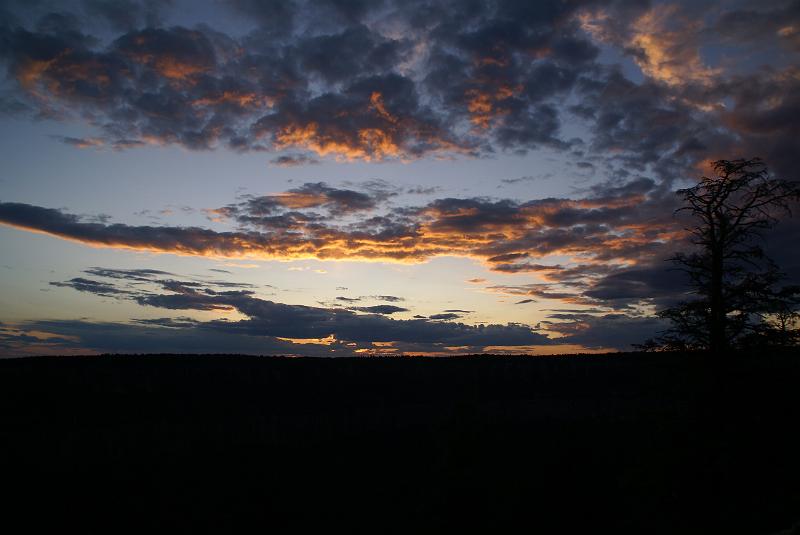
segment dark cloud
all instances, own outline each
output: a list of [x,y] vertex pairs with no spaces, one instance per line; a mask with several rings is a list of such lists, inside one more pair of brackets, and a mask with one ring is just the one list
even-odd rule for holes
[[[772,169],[786,179],[796,179],[795,155],[800,148],[800,77],[800,72],[796,68],[786,71],[769,71],[761,73],[737,76],[726,83],[720,83],[716,90],[721,94],[725,94],[734,104],[720,114],[723,124],[738,134],[738,139],[731,145],[731,149],[743,154],[759,155],[769,164]],[[800,42],[800,32],[797,32],[798,42]]]
[[[247,36],[227,36],[209,27],[163,27],[157,2],[84,0],[84,11],[95,20],[101,19],[119,33],[109,46],[90,36],[78,17],[67,13],[45,13],[39,24],[30,29],[15,21],[4,29],[3,52],[22,93],[51,117],[59,109],[73,112],[90,111],[106,145],[122,148],[144,143],[177,144],[200,151],[224,144],[238,151],[295,148],[346,159],[414,158],[437,152],[474,154],[490,148],[492,141],[500,147],[524,150],[540,144],[561,148],[569,145],[558,137],[560,122],[557,110],[546,101],[573,87],[578,66],[592,61],[598,51],[567,22],[576,7],[547,8],[534,14],[506,3],[469,6],[419,3],[310,2],[230,0],[227,4],[259,27]],[[366,22],[366,15],[379,9],[390,15],[398,33]],[[285,155],[273,160],[279,166],[314,162],[311,157]],[[475,141],[467,125],[486,127],[491,143]],[[418,55],[423,42],[433,50],[427,62]],[[531,65],[530,58],[538,53],[546,58]]]
[[60,287],[68,287],[83,292],[91,293],[102,296],[109,296],[128,292],[117,288],[110,284],[94,280],[78,277],[65,282],[50,282],[49,285]]
[[161,318],[139,319],[133,319],[132,322],[136,324],[145,325],[165,327],[179,329],[191,328],[197,326],[200,322],[192,318],[186,317],[179,317],[175,318]]
[[[706,159],[732,153],[761,154],[781,172],[788,172],[796,138],[796,55],[799,51],[798,10],[794,2],[772,2],[757,6],[712,6],[701,3],[656,4],[624,1],[537,2],[534,8],[521,2],[277,1],[230,0],[206,9],[207,24],[189,28],[165,22],[164,2],[87,0],[51,13],[49,2],[7,5],[0,28],[0,61],[5,63],[15,88],[0,108],[52,118],[85,118],[97,131],[88,137],[66,136],[79,148],[89,141],[117,149],[153,144],[178,144],[197,151],[223,146],[239,151],[301,151],[272,157],[273,165],[305,165],[326,157],[348,160],[410,159],[438,154],[490,155],[501,150],[520,153],[539,147],[575,151],[577,169],[589,172],[654,172],[660,180],[675,181]],[[706,47],[744,57],[742,45],[775,63],[760,71],[750,57],[718,66],[705,65]],[[224,7],[243,16],[245,35],[227,35],[213,28],[215,12]],[[600,45],[614,47],[640,68],[642,81],[599,59]],[[581,120],[580,138],[565,135],[565,124]]]
[[305,41],[298,47],[296,55],[302,69],[317,75],[329,83],[337,83],[352,79],[357,73],[370,72],[387,72],[403,59],[410,48],[409,43],[385,38],[369,30],[366,26],[358,25],[347,29],[338,34],[317,36]]
[[545,299],[554,299],[572,301],[581,301],[581,295],[573,292],[565,292],[556,290],[553,285],[546,284],[532,283],[533,284],[513,285],[496,285],[487,287],[487,289],[500,293],[512,295],[530,296]]
[[773,3],[765,2],[761,5],[754,5],[723,12],[714,24],[713,29],[717,34],[733,45],[739,45],[746,42],[750,46],[762,44],[776,39],[783,45],[795,51],[800,51],[800,33],[797,29],[800,24],[800,5],[793,1]]
[[171,4],[172,0],[83,0],[84,9],[92,16],[100,18],[117,31],[129,31],[141,26],[157,26],[161,24],[161,12],[162,8]]
[[372,295],[374,296],[369,296],[373,299],[390,302],[400,302],[405,301],[405,299],[401,297],[390,295]]
[[[78,277],[65,282],[50,282],[51,286],[70,287],[80,291],[101,295],[118,294],[125,294],[134,295],[135,300],[141,298],[140,289],[144,285],[154,285],[163,289],[183,294],[197,293],[198,289],[205,288],[206,295],[223,295],[227,293],[225,289],[234,288],[241,292],[249,294],[253,291],[243,289],[255,288],[253,284],[204,278],[189,280],[176,280],[174,274],[160,270],[146,269],[119,269],[95,267],[85,269],[84,274],[112,280],[105,282]],[[224,270],[211,269],[218,272],[231,273]],[[121,289],[113,284],[122,285]]]
[[554,266],[538,264],[530,262],[520,262],[516,263],[496,263],[492,266],[492,270],[500,272],[509,273],[535,272],[548,271],[554,271],[562,269],[561,266]]
[[24,348],[15,343],[9,343],[5,351],[8,355],[25,354],[24,349],[36,350],[38,354],[54,353],[61,354],[68,348],[78,349],[82,353],[90,352],[105,353],[177,353],[201,354],[214,353],[223,354],[238,353],[259,355],[272,354],[297,354],[321,356],[329,355],[327,351],[318,351],[315,346],[300,345],[262,336],[233,335],[217,330],[208,330],[197,327],[190,322],[174,321],[121,323],[74,320],[42,320],[23,324],[19,326],[29,332],[44,332],[61,337],[61,341],[45,340],[34,339],[27,341]]
[[431,195],[441,190],[441,187],[437,186],[426,187],[424,186],[416,186],[406,190],[406,194],[423,195]]
[[271,32],[281,34],[285,34],[292,31],[296,17],[295,10],[295,2],[292,0],[275,0],[268,2],[263,2],[256,0],[226,0],[226,3],[235,10],[246,16],[249,19],[255,19],[261,27]]
[[407,312],[409,309],[404,308],[392,305],[373,305],[375,306],[353,307],[350,309],[352,310],[374,314],[389,315],[400,312]]
[[658,318],[650,316],[636,316],[624,314],[611,314],[599,315],[575,313],[550,314],[551,321],[546,324],[547,331],[563,335],[556,339],[560,343],[576,344],[589,348],[595,348],[614,349],[622,351],[629,351],[633,349],[633,344],[639,344],[655,335],[666,328],[666,322]]
[[526,182],[531,182],[544,179],[546,177],[531,176],[527,175],[519,177],[510,179],[501,179],[500,182],[504,184],[516,184]]
[[305,155],[281,155],[270,160],[270,164],[280,167],[294,167],[299,166],[319,164],[319,160]]
[[[197,281],[160,277],[156,270],[109,270],[106,281],[85,280],[78,278],[56,285],[120,299],[131,299],[140,305],[169,310],[209,310],[236,311],[247,318],[239,320],[216,320],[204,321],[183,317],[133,320],[134,325],[82,322],[34,322],[46,332],[79,337],[79,346],[106,351],[145,351],[144,345],[156,350],[150,343],[165,342],[159,351],[172,351],[172,347],[180,347],[180,352],[238,351],[263,353],[272,352],[304,353],[302,345],[281,339],[327,339],[334,336],[333,348],[321,343],[304,354],[352,354],[356,348],[371,348],[373,343],[396,343],[420,351],[442,351],[444,346],[467,346],[479,352],[485,346],[546,345],[551,343],[548,337],[520,324],[474,326],[441,320],[457,319],[458,314],[451,313],[407,320],[394,320],[385,316],[408,310],[394,305],[378,305],[351,309],[314,307],[284,304],[262,299],[249,290],[219,290]],[[211,344],[205,349],[198,349],[198,342],[179,346],[193,335]],[[135,278],[138,286],[128,286],[128,276]],[[135,336],[151,336],[149,341],[135,341]],[[260,350],[254,341],[267,340]],[[222,350],[225,339],[233,345]],[[93,268],[93,272],[102,272],[103,268]],[[111,338],[101,341],[103,333]]]
[[505,263],[529,257],[529,253],[505,253],[507,254],[498,255],[487,259],[488,262],[497,263]]
[[685,273],[677,269],[665,259],[659,259],[651,264],[633,268],[615,270],[597,280],[583,292],[585,296],[602,302],[608,306],[622,307],[645,301],[650,301],[660,306],[669,306],[685,297],[684,293],[688,283]]
[[332,187],[323,182],[309,183],[277,195],[257,196],[245,196],[241,202],[211,211],[211,218],[224,217],[233,218],[244,225],[255,225],[268,228],[273,227],[289,229],[320,219],[317,214],[303,211],[313,209],[326,209],[331,216],[340,216],[358,212],[371,211],[396,193],[374,184],[368,184],[365,191]]
[[428,319],[433,320],[437,320],[446,321],[460,318],[461,316],[460,314],[452,313],[439,313],[428,316]]
[[86,273],[101,277],[116,279],[123,279],[142,282],[148,282],[160,277],[167,276],[172,276],[173,274],[165,271],[150,269],[117,269],[97,267],[92,267],[85,270]]

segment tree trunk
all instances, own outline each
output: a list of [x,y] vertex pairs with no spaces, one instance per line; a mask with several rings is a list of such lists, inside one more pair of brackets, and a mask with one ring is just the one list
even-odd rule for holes
[[727,342],[725,332],[726,313],[723,296],[723,282],[724,272],[722,247],[713,247],[712,251],[711,268],[710,309],[709,343],[711,352],[716,356],[721,356],[727,346]]

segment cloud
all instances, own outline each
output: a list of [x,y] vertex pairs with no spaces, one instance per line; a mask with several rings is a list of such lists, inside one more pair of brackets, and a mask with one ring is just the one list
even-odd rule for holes
[[429,316],[428,315],[428,319],[433,320],[439,320],[446,321],[460,318],[461,316],[460,314],[452,313],[440,313],[438,314],[433,314]]
[[171,0],[164,1],[148,0],[139,1],[133,0],[83,0],[83,6],[89,15],[99,18],[108,23],[115,29],[119,31],[126,31],[133,30],[141,25],[156,26],[161,23],[161,17],[160,8],[172,3]]
[[55,136],[58,140],[67,145],[78,148],[97,148],[102,147],[105,143],[102,139],[96,138],[78,138],[66,136]]
[[[106,145],[122,148],[146,144],[178,144],[197,151],[223,146],[242,151],[296,149],[344,160],[414,159],[431,154],[475,154],[499,147],[567,146],[558,136],[560,121],[554,108],[543,101],[569,89],[576,76],[575,66],[592,60],[598,52],[590,42],[569,32],[568,19],[575,9],[566,7],[534,13],[504,4],[459,11],[432,5],[391,2],[381,8],[392,17],[392,24],[383,26],[365,17],[377,7],[359,3],[317,2],[311,10],[296,2],[272,2],[267,7],[251,1],[232,1],[225,4],[260,27],[245,36],[226,35],[205,24],[194,28],[164,25],[156,2],[85,0],[86,19],[72,14],[39,12],[39,24],[22,25],[22,17],[3,27],[1,57],[8,63],[21,96],[47,117],[86,115]],[[92,21],[104,20],[115,34],[110,41],[91,36]],[[283,155],[272,160],[277,166],[313,163],[312,157]],[[553,65],[528,67],[531,54],[548,59]],[[484,130],[490,141],[476,140],[473,126]],[[425,62],[419,53],[424,47],[430,51]]]
[[109,296],[128,292],[117,288],[112,285],[102,282],[81,277],[77,277],[65,282],[50,282],[49,285],[60,287],[69,287],[82,292],[92,293],[98,295],[105,296]]
[[514,285],[496,285],[487,287],[487,290],[504,294],[530,296],[546,299],[552,299],[581,302],[581,295],[574,292],[565,292],[554,290],[553,285],[533,283],[532,284]]
[[[0,26],[0,59],[10,72],[9,94],[0,101],[0,109],[53,119],[86,121],[93,132],[88,136],[63,136],[75,147],[104,145],[120,150],[150,145],[178,145],[194,150],[269,151],[273,166],[306,165],[325,158],[347,161],[410,160],[425,157],[488,156],[503,150],[517,154],[540,148],[572,152],[581,170],[609,173],[651,170],[661,179],[673,181],[696,169],[704,159],[747,153],[781,160],[776,169],[785,172],[796,145],[790,126],[764,128],[741,99],[758,79],[784,80],[773,117],[791,117],[796,53],[800,52],[800,14],[792,1],[729,7],[705,3],[591,2],[547,3],[535,9],[514,1],[465,5],[457,2],[270,2],[268,6],[248,0],[229,1],[211,6],[206,23],[190,28],[165,21],[161,2],[85,0],[80,7],[49,13],[49,3],[16,3]],[[232,36],[214,29],[215,17],[228,18],[232,12],[243,16],[251,32]],[[607,49],[634,62],[644,79],[640,81],[599,53]],[[725,55],[743,60],[728,63],[714,59]],[[505,179],[510,184],[531,178]]]
[[[226,210],[241,226],[240,230],[221,232],[193,227],[136,226],[89,221],[60,211],[15,203],[0,203],[0,222],[19,228],[41,232],[90,244],[169,253],[231,257],[248,256],[263,258],[344,258],[356,260],[423,261],[438,254],[460,255],[479,260],[489,268],[504,273],[532,272],[544,282],[494,284],[485,287],[489,292],[522,297],[516,305],[547,299],[628,312],[638,306],[663,307],[677,299],[675,288],[685,286],[678,273],[669,271],[670,265],[663,261],[681,244],[682,222],[672,218],[675,196],[646,178],[594,185],[580,198],[521,201],[482,199],[437,199],[418,207],[393,207],[382,202],[391,195],[379,189],[368,192],[330,187],[323,183],[309,183],[282,194],[246,198]],[[236,326],[251,333],[258,323],[250,309],[257,301],[254,286],[198,279],[179,281],[172,274],[154,270],[116,270],[89,268],[85,273],[93,279],[77,278],[57,285],[106,296],[117,296],[145,305],[171,310],[234,311],[254,319]],[[343,314],[361,313],[387,315],[410,310],[396,305],[364,305],[333,313],[325,326],[344,325],[357,320]],[[326,338],[332,332],[310,328],[301,332],[268,331],[266,335],[293,338]],[[347,305],[369,298],[396,304],[404,299],[390,295],[337,297],[335,301]],[[454,319],[467,311],[452,309],[426,318],[432,322]],[[132,283],[151,283],[163,290],[144,294],[136,293]],[[349,219],[351,214],[373,210],[379,214],[356,223]],[[541,264],[532,260],[558,254],[560,264]],[[104,277],[126,283],[118,289],[95,279]],[[413,337],[405,333],[383,341],[410,341]],[[321,208],[332,215],[323,221],[313,213]],[[291,219],[293,225],[275,224],[274,218]],[[475,277],[470,283],[485,284],[487,280]],[[397,330],[400,324],[380,326]],[[337,329],[337,337],[349,331]],[[424,331],[430,325],[415,325]]]
[[527,175],[519,177],[510,179],[501,179],[500,182],[504,184],[517,184],[527,182],[531,182],[539,180],[543,180],[550,177],[542,176],[529,176]]
[[[451,316],[427,319],[394,320],[384,316],[407,310],[393,305],[379,305],[351,310],[283,304],[257,297],[251,290],[219,290],[196,281],[145,275],[146,282],[137,280],[138,285],[130,286],[124,273],[109,269],[105,281],[75,279],[54,285],[121,299],[129,299],[143,306],[169,310],[201,311],[224,310],[238,313],[243,319],[217,319],[205,321],[184,317],[135,320],[131,325],[84,321],[45,321],[24,323],[20,327],[21,331],[31,332],[38,329],[53,336],[69,336],[71,346],[103,351],[174,351],[183,352],[236,351],[264,353],[283,352],[314,354],[353,354],[356,349],[370,348],[375,343],[398,343],[419,351],[444,351],[444,346],[462,346],[478,351],[487,346],[547,345],[552,343],[548,337],[524,325],[470,325],[435,320],[455,319]],[[325,347],[309,347],[310,353],[297,347],[306,344]],[[135,277],[138,270],[123,270]],[[181,345],[194,337],[195,341]]]
[[[331,188],[321,183],[302,186],[283,195],[249,198],[236,206],[235,219],[241,223],[251,218],[292,216],[294,227],[258,224],[259,231],[246,228],[230,233],[192,227],[157,227],[90,221],[56,210],[15,203],[0,203],[0,222],[18,228],[41,232],[89,244],[180,254],[232,257],[249,256],[264,258],[345,258],[351,260],[422,261],[437,255],[465,256],[481,261],[489,268],[502,273],[534,272],[541,282],[486,285],[490,292],[536,299],[552,299],[622,310],[641,305],[664,307],[681,297],[675,289],[685,287],[683,276],[664,260],[681,248],[684,222],[672,217],[675,196],[655,186],[654,181],[638,180],[593,186],[585,197],[576,199],[545,199],[525,202],[481,199],[438,199],[418,208],[383,206],[384,214],[356,223],[348,222],[350,214],[380,206],[374,194]],[[156,283],[173,294],[137,296],[138,303],[173,309],[227,310],[238,309],[231,299],[257,290],[251,285],[201,279],[176,283],[173,275],[162,271],[89,268],[85,277],[55,284],[110,296],[115,290],[96,277],[126,281],[128,292],[132,283]],[[368,298],[396,304],[404,299],[390,294],[354,297],[339,296],[336,301],[351,303]],[[354,310],[386,314],[401,311],[399,306],[378,305]],[[332,215],[324,224],[309,211],[326,206]],[[530,259],[559,255],[561,264],[538,264]],[[782,250],[781,261],[792,266],[791,246]],[[793,226],[787,223],[783,234],[790,243]],[[474,278],[472,284],[486,284],[486,279]]]
[[671,85],[682,84],[688,81],[694,81],[707,84],[721,71],[705,66],[701,57],[698,44],[698,33],[701,29],[702,22],[678,16],[678,5],[660,4],[653,7],[632,23],[632,34],[628,45],[633,51],[633,55],[637,64],[647,76]]
[[280,167],[294,167],[299,166],[319,164],[319,160],[305,155],[282,155],[271,159],[270,164]]
[[400,302],[405,301],[405,299],[401,297],[390,295],[372,295],[374,296],[369,296],[370,298],[383,301],[392,302]]
[[[564,199],[437,198],[416,206],[393,206],[401,193],[433,194],[429,189],[360,184],[335,187],[318,180],[275,194],[245,197],[207,212],[214,222],[235,224],[235,230],[112,223],[27,204],[0,203],[0,221],[11,226],[96,246],[226,258],[297,259],[305,258],[421,262],[444,255],[469,257],[504,277],[524,273],[539,283],[495,285],[492,291],[606,304],[619,310],[642,302],[659,307],[671,297],[663,258],[682,237],[682,226],[672,218],[676,185],[701,173],[708,158],[762,155],[779,175],[794,178],[794,156],[800,149],[800,78],[796,65],[799,11],[793,2],[723,7],[705,3],[589,2],[559,3],[489,2],[470,5],[444,2],[314,3],[232,1],[215,7],[245,16],[251,33],[230,36],[205,23],[189,28],[167,21],[156,2],[86,0],[79,8],[50,12],[50,3],[16,3],[0,21],[0,59],[9,76],[0,109],[52,120],[86,122],[90,132],[56,138],[70,146],[127,149],[150,145],[178,145],[193,150],[267,151],[273,165],[305,165],[324,159],[372,161],[523,153],[543,147],[569,155],[577,172],[615,177]],[[91,292],[94,273],[82,281],[62,283]],[[518,184],[549,175],[533,175],[501,180],[501,184]],[[609,63],[616,53],[628,64]]]
[[309,182],[276,195],[254,196],[244,196],[240,202],[210,211],[211,219],[218,219],[222,217],[233,218],[243,225],[259,225],[265,227],[279,227],[289,228],[318,220],[319,216],[315,213],[303,212],[309,209],[326,209],[331,216],[340,216],[352,213],[375,210],[382,202],[398,194],[379,183],[366,184],[365,191],[332,187],[323,182],[313,183]]
[[657,317],[614,313],[601,315],[578,313],[559,313],[550,315],[551,320],[545,323],[547,331],[560,334],[559,343],[574,344],[589,348],[612,348],[622,351],[629,351],[633,349],[632,344],[637,344],[651,338],[666,327],[666,322]]
[[[186,255],[236,258],[241,257],[287,260],[305,258],[420,262],[443,255],[470,257],[484,263],[490,269],[504,273],[534,273],[549,283],[585,284],[629,266],[644,264],[670,248],[670,244],[684,235],[681,223],[672,217],[677,197],[648,179],[637,179],[589,188],[585,197],[574,199],[549,198],[523,202],[507,199],[465,198],[439,198],[419,207],[395,206],[384,202],[396,193],[377,183],[364,190],[336,188],[323,183],[308,183],[279,194],[243,197],[239,202],[213,210],[214,217],[233,220],[239,227],[234,232],[195,227],[131,225],[90,220],[57,210],[18,203],[0,203],[0,223],[17,228],[42,233],[91,245]],[[574,291],[557,291],[536,285],[514,290],[525,295],[547,294],[552,298],[574,299]],[[150,273],[114,273],[118,277],[152,278]],[[401,302],[400,296],[378,295],[369,298],[390,302]],[[563,261],[558,264],[533,261],[556,255]],[[605,297],[602,286],[591,289],[595,298]],[[477,284],[487,282],[477,277],[468,281]],[[351,217],[368,211],[372,216]]]
[[778,2],[773,5],[766,3],[762,6],[754,5],[731,10],[722,13],[713,26],[713,30],[724,39],[733,44],[745,43],[749,46],[762,45],[776,39],[784,46],[796,52],[800,50],[800,9],[796,2]]
[[663,306],[671,305],[685,297],[684,292],[680,290],[687,287],[688,282],[686,274],[676,269],[665,258],[659,258],[650,263],[636,267],[614,270],[596,280],[583,292],[586,297],[601,301],[608,306],[622,307],[632,304],[647,301]]
[[669,85],[679,85],[689,83],[709,83],[713,77],[719,75],[722,71],[707,66],[703,61],[700,50],[702,42],[704,16],[710,15],[712,10],[719,11],[719,6],[687,7],[687,3],[674,2],[649,5],[645,2],[619,3],[582,11],[580,17],[581,27],[598,41],[618,46],[631,57],[644,75],[656,81]]
[[409,311],[409,309],[396,306],[392,305],[376,305],[372,306],[356,307],[351,307],[350,310],[352,310],[369,313],[376,314],[389,315],[400,312],[405,312]]
[[119,269],[96,267],[92,267],[85,270],[86,273],[101,277],[117,279],[123,279],[141,282],[147,282],[162,276],[170,276],[174,274],[160,270],[148,269]]

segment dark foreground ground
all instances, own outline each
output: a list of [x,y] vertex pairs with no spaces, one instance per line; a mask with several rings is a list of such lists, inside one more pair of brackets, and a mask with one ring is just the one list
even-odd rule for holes
[[63,527],[101,525],[110,533],[128,527],[220,528],[224,533],[245,522],[262,531],[274,533],[316,532],[375,533],[449,533],[467,530],[494,533],[787,534],[800,518],[800,354],[734,356],[717,366],[693,355],[620,355],[535,358],[476,357],[445,359],[303,359],[180,356],[43,358],[0,361],[0,484],[10,497],[0,500],[5,525],[15,516],[31,527],[44,523]]

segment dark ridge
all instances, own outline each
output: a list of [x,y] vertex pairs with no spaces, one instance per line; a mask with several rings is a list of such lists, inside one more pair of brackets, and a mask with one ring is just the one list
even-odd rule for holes
[[492,533],[778,534],[800,520],[800,387],[800,353],[736,354],[714,362],[696,355],[643,353],[530,358],[517,357],[300,359],[273,357],[153,355],[149,356],[43,357],[0,361],[0,475],[11,497],[2,501],[7,526],[18,515],[30,529],[53,522],[63,527],[99,527],[113,533],[129,527],[232,530],[245,524],[273,533],[328,532],[340,527],[350,533],[452,533],[465,530]]

